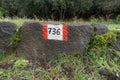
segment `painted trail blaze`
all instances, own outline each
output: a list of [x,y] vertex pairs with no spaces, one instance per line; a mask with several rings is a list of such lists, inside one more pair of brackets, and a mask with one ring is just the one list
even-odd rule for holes
[[57,25],[51,24],[44,24],[43,27],[43,39],[48,40],[56,40],[67,41],[68,39],[68,25],[64,24]]

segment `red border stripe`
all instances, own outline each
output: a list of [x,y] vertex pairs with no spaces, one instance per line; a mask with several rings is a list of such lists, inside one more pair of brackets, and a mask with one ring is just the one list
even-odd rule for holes
[[48,38],[48,29],[47,24],[44,24],[43,27],[43,39],[47,40]]
[[67,41],[68,39],[68,25],[64,24],[63,25],[63,41]]

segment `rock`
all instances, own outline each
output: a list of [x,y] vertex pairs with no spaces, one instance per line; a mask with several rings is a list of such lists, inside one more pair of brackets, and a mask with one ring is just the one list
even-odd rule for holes
[[62,53],[70,53],[79,52],[77,51],[82,52],[84,50],[90,41],[90,39],[94,31],[92,26],[88,25],[78,25],[76,24],[72,25],[68,25],[68,39],[67,41],[51,40],[44,40],[43,37],[43,24],[45,23],[33,22],[25,22],[21,28],[20,31],[21,36],[20,34],[21,41],[17,49],[17,53],[19,56],[23,54],[29,59],[33,60],[40,59],[46,56],[47,55],[48,55],[47,58],[51,56],[52,55]]
[[118,72],[111,72],[105,69],[103,69],[99,71],[99,74],[104,76],[108,79],[106,80],[120,80],[120,73]]
[[120,51],[120,32],[118,32],[117,35],[115,44],[113,46],[114,49]]
[[107,32],[108,32],[108,28],[106,26],[99,24],[92,24],[92,25],[94,28],[94,32],[98,34],[103,34]]
[[0,22],[0,52],[2,52],[2,49],[9,46],[12,41],[12,38],[14,34],[14,32],[16,29],[16,25],[14,23],[6,22]]

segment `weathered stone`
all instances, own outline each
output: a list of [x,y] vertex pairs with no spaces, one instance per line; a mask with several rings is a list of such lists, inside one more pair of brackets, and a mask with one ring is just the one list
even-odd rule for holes
[[119,51],[120,51],[120,32],[118,32],[117,35],[115,45],[114,43],[113,48]]
[[14,23],[6,22],[0,22],[0,48],[1,50],[0,50],[2,53],[2,50],[4,47],[8,47],[12,41],[12,38],[14,34],[14,32],[16,29],[16,25]]
[[[94,31],[92,26],[88,25],[68,25],[68,41],[49,40],[44,40],[42,34],[43,36],[43,24],[45,23],[33,22],[27,22],[25,23],[24,23],[20,30],[20,33],[21,41],[17,49],[18,56],[19,55],[24,54],[26,55],[28,59],[41,59],[43,56],[47,55],[51,56],[50,55],[62,53],[72,53],[77,51],[82,52],[88,44],[90,41],[91,36]],[[43,55],[44,54],[46,55]]]
[[94,32],[98,34],[103,34],[107,32],[108,32],[108,28],[106,26],[99,24],[92,24],[92,25],[94,28]]

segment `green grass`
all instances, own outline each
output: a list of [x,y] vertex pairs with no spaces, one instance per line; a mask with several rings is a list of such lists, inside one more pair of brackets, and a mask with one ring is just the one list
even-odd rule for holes
[[116,24],[112,23],[111,24],[107,24],[107,25],[109,29],[109,30],[114,31],[119,31],[120,33],[120,24]]
[[26,21],[33,21],[31,19],[23,18],[12,18],[14,19],[8,18],[2,18],[4,19],[0,19],[1,23],[3,21],[8,22],[6,21],[11,22],[12,22],[16,24],[18,28],[22,26],[22,24]]
[[16,24],[18,28],[22,26],[23,23],[27,21],[31,21],[44,22],[44,21],[53,22],[66,23],[70,24],[74,23],[83,24],[94,24],[98,23],[99,24],[103,24],[107,26],[109,30],[116,31],[120,31],[120,24],[113,23],[115,22],[113,21],[108,21],[110,22],[107,21],[95,19],[91,19],[87,21],[81,20],[83,19],[77,20],[70,20],[66,21],[68,20],[64,21],[58,21],[48,20],[50,19],[46,20],[33,19],[23,18],[19,18],[15,17],[15,18],[10,19],[12,18],[6,18],[0,19],[0,21],[7,21],[12,22]]
[[[94,66],[96,65],[91,65],[88,63],[84,63],[79,56],[76,57],[72,55],[62,54],[60,54],[60,55],[56,57],[58,58],[54,58],[50,61],[45,64],[47,65],[40,64],[40,62],[34,63],[29,62],[28,64],[28,60],[22,59],[17,58],[14,62],[12,67],[9,67],[5,69],[0,69],[0,80],[15,80],[13,79],[18,80],[22,79],[29,80],[105,80],[105,78],[99,75],[97,70],[98,68]],[[12,61],[14,59],[12,58],[8,60]],[[14,55],[13,57],[15,57]],[[25,66],[22,66],[23,65]]]

